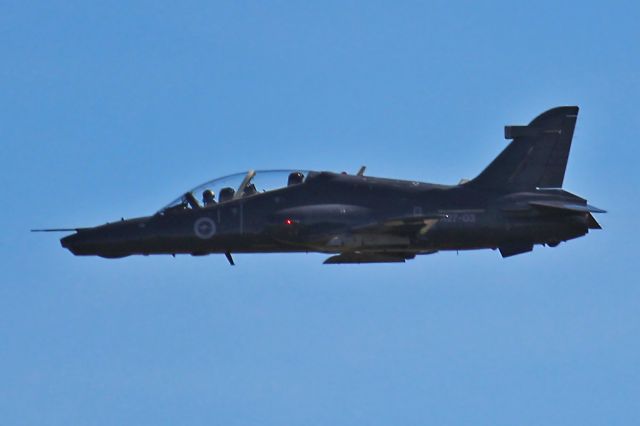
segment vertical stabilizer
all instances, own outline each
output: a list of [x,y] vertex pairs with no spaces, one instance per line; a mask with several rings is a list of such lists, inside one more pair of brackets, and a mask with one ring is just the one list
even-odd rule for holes
[[579,108],[575,106],[564,106],[551,109],[541,114],[525,126],[505,126],[505,138],[513,140],[493,161],[489,166],[474,179],[469,181],[468,185],[486,189],[515,191],[539,188],[562,188],[564,176]]

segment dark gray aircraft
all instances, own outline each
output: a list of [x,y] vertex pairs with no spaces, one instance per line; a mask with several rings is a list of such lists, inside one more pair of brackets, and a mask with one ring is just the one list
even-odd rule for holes
[[108,258],[118,258],[136,254],[180,254],[203,255],[222,252],[234,264],[231,253],[316,252],[331,254],[325,264],[353,263],[403,262],[420,254],[430,254],[443,250],[498,249],[503,258],[530,251],[536,243],[553,247],[562,242],[585,235],[591,229],[602,229],[591,214],[605,211],[587,204],[586,200],[561,189],[579,107],[568,106],[555,108],[541,114],[527,126],[505,126],[505,138],[512,141],[489,166],[475,178],[456,185],[442,185],[365,176],[363,167],[355,174],[295,170],[291,171],[249,172],[213,180],[189,191],[153,215],[87,228],[45,230],[41,231],[76,231],[60,240],[62,245],[76,255],[96,255]]

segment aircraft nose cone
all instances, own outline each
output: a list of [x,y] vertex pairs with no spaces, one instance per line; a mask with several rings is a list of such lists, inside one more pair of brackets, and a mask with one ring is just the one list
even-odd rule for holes
[[105,243],[105,236],[94,229],[89,229],[85,230],[80,230],[76,233],[62,238],[60,242],[62,246],[67,249],[75,255],[99,255]]
[[70,251],[74,254],[81,254],[82,238],[79,232],[62,238],[60,242],[62,246]]
[[127,256],[139,248],[143,241],[144,234],[140,230],[143,228],[138,225],[144,222],[137,220],[135,221],[124,221],[102,225],[97,227],[80,229],[74,234],[63,237],[60,241],[61,245],[75,255],[96,255],[108,258],[115,258]]

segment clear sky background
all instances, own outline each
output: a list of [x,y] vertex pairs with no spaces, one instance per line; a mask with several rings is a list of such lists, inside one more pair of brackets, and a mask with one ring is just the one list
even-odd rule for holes
[[[640,290],[638,248],[639,183],[640,13],[638,2],[475,2],[324,1],[320,2],[154,2],[2,2],[0,17],[0,263],[0,425],[109,424],[330,425],[363,424],[615,425],[640,423]],[[83,226],[150,214],[184,191],[208,179],[248,169],[299,168],[354,172],[364,164],[369,174],[451,184],[476,175],[505,145],[503,125],[527,123],[540,112],[560,104],[581,106],[564,187],[610,212],[597,218],[605,228],[553,249],[537,247],[532,253],[504,260],[494,251],[439,253],[402,264],[323,266],[321,254],[236,255],[237,266],[230,268],[223,256],[189,257],[76,258],[60,247],[56,234],[30,234],[29,228]]]

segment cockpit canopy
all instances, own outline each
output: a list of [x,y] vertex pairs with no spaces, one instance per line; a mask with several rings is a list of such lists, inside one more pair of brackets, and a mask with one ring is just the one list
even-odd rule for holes
[[198,208],[205,208],[220,203],[282,188],[303,183],[309,174],[307,170],[278,170],[256,171],[251,170],[247,172],[229,175],[212,180],[198,186],[188,191],[160,210],[158,213],[162,214],[167,211]]

